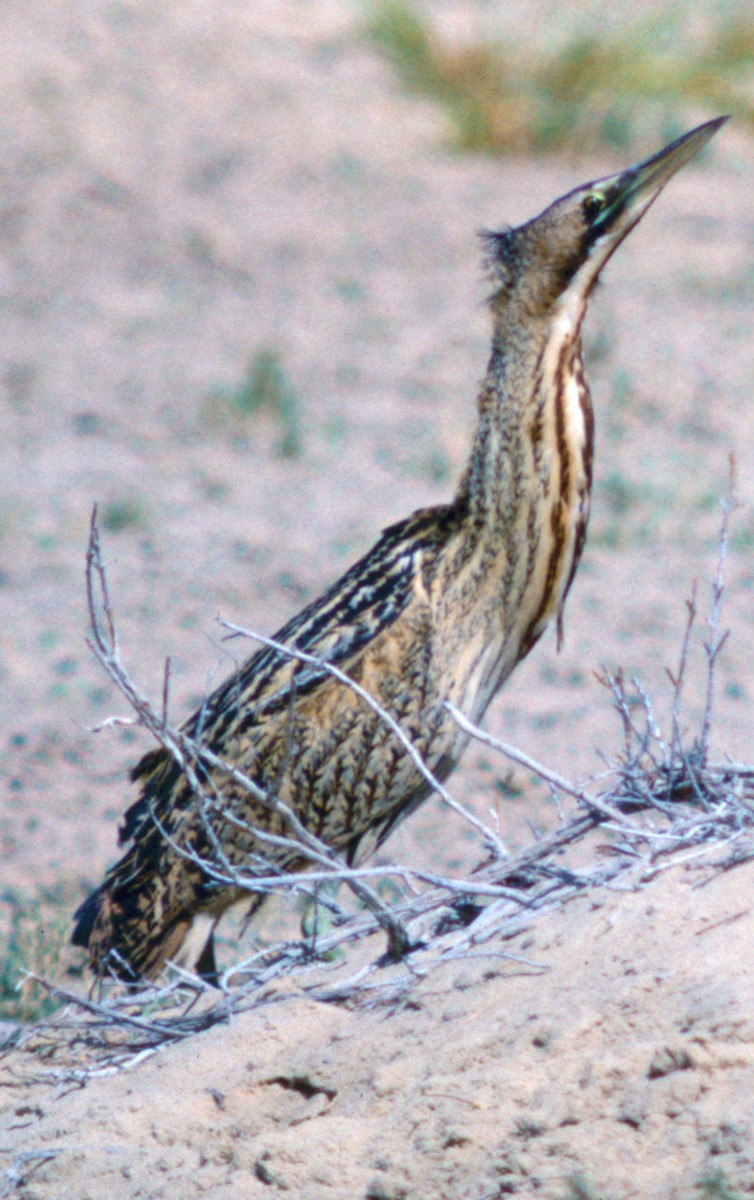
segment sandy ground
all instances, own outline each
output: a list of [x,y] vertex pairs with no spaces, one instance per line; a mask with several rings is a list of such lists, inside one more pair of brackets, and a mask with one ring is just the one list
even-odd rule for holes
[[406,1005],[370,1011],[317,1004],[297,996],[262,1012],[250,1012],[136,1067],[72,1090],[43,1084],[10,1089],[4,1143],[17,1151],[58,1151],[52,1161],[20,1163],[24,1197],[266,1197],[287,1194],[307,1200],[432,1200],[436,1197],[488,1200],[509,1195],[564,1197],[573,1178],[589,1179],[592,1196],[672,1200],[699,1196],[695,1183],[721,1173],[740,1196],[754,1192],[753,1116],[754,1062],[754,991],[747,948],[754,933],[754,912],[744,897],[754,882],[751,864],[699,888],[693,875],[669,874],[649,889],[578,900],[505,949],[526,956],[530,968],[498,955],[445,966],[417,986]]
[[[100,502],[110,580],[125,660],[142,687],[159,698],[165,656],[172,658],[171,714],[184,716],[229,663],[215,615],[270,633],[371,543],[378,529],[419,506],[447,498],[466,455],[488,338],[474,230],[524,220],[574,184],[625,165],[616,155],[543,161],[458,157],[444,149],[442,117],[425,102],[407,98],[357,32],[359,9],[342,0],[257,6],[225,0],[168,7],[144,1],[61,8],[8,0],[0,20],[6,30],[0,135],[1,442],[0,511],[0,832],[4,888],[24,897],[60,887],[73,906],[114,857],[116,820],[129,800],[125,774],[149,740],[129,728],[92,735],[87,729],[122,707],[85,647],[84,557],[91,504]],[[132,1071],[59,1097],[49,1085],[4,1091],[0,1152],[64,1147],[17,1186],[21,1196],[264,1196],[418,1198],[565,1195],[569,1175],[581,1170],[604,1198],[691,1196],[696,1181],[719,1166],[744,1195],[751,1191],[752,998],[747,866],[699,890],[678,870],[644,891],[581,901],[548,918],[523,950],[548,968],[531,976],[493,960],[433,975],[400,1012],[347,1011],[296,999],[203,1036]],[[706,603],[730,450],[737,454],[739,499],[728,569],[726,621],[733,631],[720,661],[714,749],[751,759],[754,442],[751,321],[754,197],[751,143],[729,126],[704,160],[684,170],[611,264],[588,317],[586,340],[599,429],[594,512],[587,552],[568,604],[564,651],[548,636],[492,706],[487,727],[573,777],[597,772],[618,728],[595,674],[603,663],[639,673],[664,713],[692,580]],[[483,813],[504,780],[517,792],[498,807],[512,846],[557,817],[542,785],[481,749],[470,751],[452,791]],[[256,353],[274,347],[300,402],[300,452],[284,458],[275,414],[236,415],[231,401]],[[432,801],[389,844],[386,854],[453,870],[475,859],[473,833]],[[441,5],[445,17],[465,17],[464,5]],[[687,720],[699,710],[692,685]]]

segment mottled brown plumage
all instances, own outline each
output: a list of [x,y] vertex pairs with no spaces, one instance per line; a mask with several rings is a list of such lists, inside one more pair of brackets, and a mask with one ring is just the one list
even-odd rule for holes
[[[577,188],[520,228],[485,235],[493,322],[492,354],[479,397],[478,424],[469,463],[451,503],[421,511],[386,530],[369,553],[278,633],[275,640],[336,665],[394,717],[440,781],[455,767],[467,740],[444,707],[448,700],[476,722],[498,688],[561,611],[583,548],[589,510],[594,421],[581,361],[580,330],[587,300],[602,267],[675,171],[711,137],[722,122],[713,120],[635,168]],[[290,808],[306,828],[353,863],[372,850],[429,794],[428,786],[391,730],[354,691],[319,668],[265,647],[246,662],[187,723],[184,731]],[[192,764],[212,801],[203,818],[184,774],[165,749],[146,755],[132,774],[142,790],[120,833],[130,848],[77,913],[76,944],[88,946],[92,967],[131,979],[156,975],[169,958],[213,975],[212,929],[220,914],[246,892],[217,881],[189,854],[217,862],[218,845],[226,862],[251,874],[305,867],[302,854],[260,841],[254,829],[290,837],[289,823],[220,768],[198,760]],[[252,909],[264,899],[251,893]]]

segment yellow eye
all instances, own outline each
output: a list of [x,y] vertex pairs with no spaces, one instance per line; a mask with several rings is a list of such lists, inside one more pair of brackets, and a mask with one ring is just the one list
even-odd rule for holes
[[589,223],[594,223],[605,210],[607,206],[606,198],[598,193],[591,193],[583,200],[583,210],[585,218]]

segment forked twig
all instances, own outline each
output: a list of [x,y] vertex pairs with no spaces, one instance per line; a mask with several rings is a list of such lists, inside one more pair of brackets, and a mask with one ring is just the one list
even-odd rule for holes
[[602,799],[588,794],[584,789],[568,780],[558,773],[544,766],[516,748],[489,734],[468,720],[456,706],[447,701],[445,706],[461,729],[475,739],[525,767],[560,791],[572,796],[588,809],[599,814],[603,817],[621,823],[625,821],[624,814]]
[[692,595],[686,602],[687,616],[682,642],[678,669],[674,676],[668,667],[666,672],[673,686],[673,697],[671,715],[672,723],[670,756],[672,761],[679,757],[681,753],[682,739],[680,722],[681,717],[683,690],[691,643],[692,632],[697,614],[696,600],[697,586],[695,580],[692,585]]
[[[97,1062],[92,1071],[120,1069],[168,1041],[188,1036],[236,1013],[276,999],[278,981],[303,974],[302,991],[319,1000],[371,1003],[398,999],[440,962],[480,953],[501,957],[500,943],[528,926],[538,913],[562,904],[586,888],[640,886],[681,860],[690,868],[703,861],[717,871],[754,857],[754,766],[739,763],[709,764],[706,757],[714,699],[715,666],[726,635],[719,634],[730,517],[735,507],[731,466],[705,651],[707,662],[706,704],[698,739],[688,747],[682,726],[682,699],[697,612],[696,592],[689,601],[677,674],[668,673],[673,688],[670,738],[664,738],[649,695],[636,678],[629,685],[621,672],[603,675],[621,719],[625,743],[623,759],[611,767],[614,784],[596,794],[474,726],[450,703],[447,710],[463,731],[541,777],[555,792],[575,799],[581,810],[531,845],[505,856],[497,834],[446,795],[406,735],[378,703],[331,663],[225,622],[224,627],[326,672],[357,693],[400,740],[427,782],[477,829],[493,857],[466,879],[452,880],[426,870],[404,866],[347,867],[330,848],[312,836],[294,812],[185,731],[173,728],[168,722],[169,659],[164,674],[160,716],[129,679],[121,660],[94,515],[87,562],[87,590],[92,620],[91,647],[135,712],[137,721],[150,730],[184,771],[208,827],[222,807],[222,787],[209,773],[229,779],[286,818],[286,833],[273,835],[223,814],[265,843],[307,859],[314,866],[310,875],[279,873],[262,853],[243,870],[226,861],[216,830],[211,861],[197,854],[195,860],[213,878],[256,890],[310,890],[323,880],[344,881],[356,892],[370,880],[391,876],[408,889],[390,910],[372,892],[366,912],[347,914],[334,903],[335,927],[318,934],[316,963],[305,941],[289,941],[261,948],[225,972],[220,994],[177,969],[167,986],[125,996],[115,993],[102,1004],[44,986],[87,1012],[83,1033],[80,1017],[54,1016],[46,1022],[52,1038],[74,1025],[77,1040],[86,1039]],[[327,958],[331,951],[388,928],[385,912],[400,931],[406,956],[386,977],[377,958],[346,974]],[[614,836],[594,866],[569,866],[562,854],[600,825]],[[627,818],[639,810],[651,812],[645,824]],[[727,853],[710,864],[710,853],[722,845]],[[176,851],[191,857],[192,848],[176,845]],[[86,1076],[78,1069],[69,1071],[70,1079]]]
[[735,455],[729,455],[729,474],[726,494],[720,503],[722,515],[716,572],[711,584],[712,600],[708,621],[709,637],[704,644],[708,664],[705,703],[701,732],[696,744],[700,760],[706,764],[709,748],[709,740],[712,718],[717,659],[728,637],[728,630],[720,634],[720,624],[722,601],[725,588],[725,569],[729,544],[731,517],[739,505],[735,495],[735,476],[736,470]]

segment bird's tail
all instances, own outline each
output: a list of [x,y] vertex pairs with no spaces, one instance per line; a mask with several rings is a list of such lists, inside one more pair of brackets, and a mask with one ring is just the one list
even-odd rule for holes
[[185,861],[174,862],[164,875],[144,861],[143,846],[133,847],[109,873],[102,885],[89,896],[76,912],[72,943],[88,950],[90,965],[97,975],[112,975],[130,984],[157,976],[167,961],[172,961],[216,983],[213,931],[220,912],[204,912],[196,900],[203,880]]
[[[92,893],[76,912],[72,943],[88,950],[90,964],[96,975],[112,975],[124,981],[133,983],[156,976],[168,960],[177,961],[183,958],[181,951],[192,924],[192,918],[185,914],[178,914],[165,924],[154,924],[145,928],[143,921],[128,914],[120,897],[109,883],[105,883]],[[207,941],[212,942],[210,929]]]

